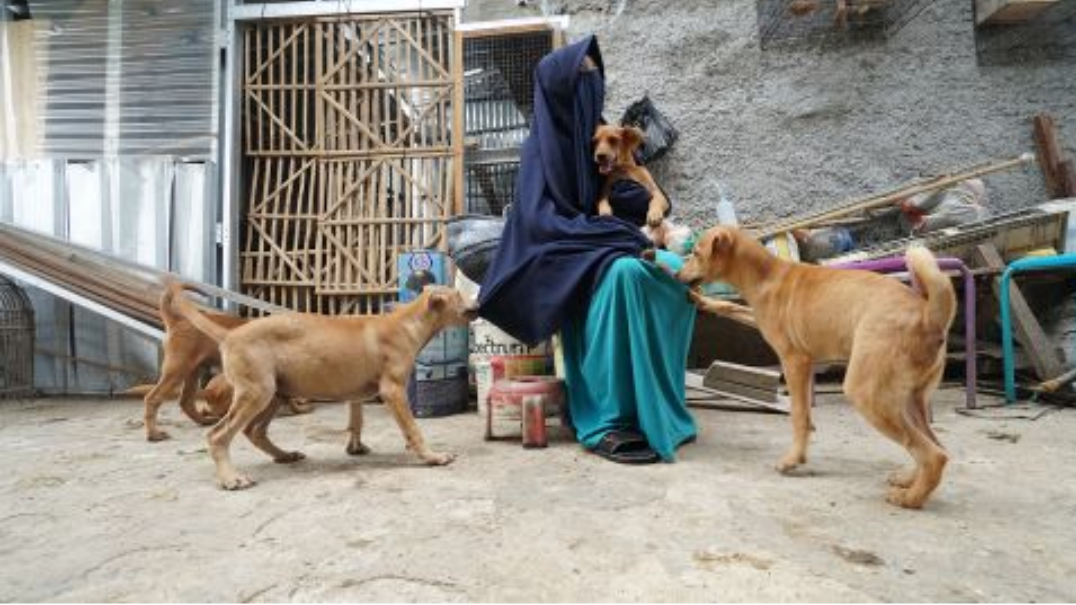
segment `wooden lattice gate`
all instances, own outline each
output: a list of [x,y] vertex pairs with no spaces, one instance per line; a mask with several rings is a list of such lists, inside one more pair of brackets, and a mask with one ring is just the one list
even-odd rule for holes
[[375,312],[397,296],[397,254],[413,249],[443,247],[444,221],[462,207],[462,141],[458,113],[462,111],[461,56],[450,13],[425,13],[315,18],[299,21],[253,23],[245,29],[243,99],[245,205],[240,250],[240,284],[244,293],[297,310],[326,313]]

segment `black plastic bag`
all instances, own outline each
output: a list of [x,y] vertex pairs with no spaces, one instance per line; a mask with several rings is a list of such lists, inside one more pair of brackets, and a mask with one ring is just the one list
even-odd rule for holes
[[635,126],[644,132],[644,142],[636,153],[636,160],[641,164],[647,164],[665,154],[673,146],[680,134],[664,114],[659,111],[646,94],[643,98],[631,104],[627,109],[621,119],[621,126]]
[[447,252],[461,272],[469,279],[476,283],[481,284],[489,267],[495,258],[505,224],[505,218],[484,215],[468,214],[449,218],[446,225],[447,237]]

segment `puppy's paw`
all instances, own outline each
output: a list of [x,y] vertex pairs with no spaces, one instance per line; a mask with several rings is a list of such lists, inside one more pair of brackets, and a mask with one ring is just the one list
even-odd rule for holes
[[793,454],[788,454],[778,461],[774,468],[780,473],[786,475],[791,475],[796,471],[798,467],[806,462],[805,456]]
[[923,503],[922,499],[912,497],[909,489],[898,487],[891,487],[887,495],[886,501],[891,504],[904,508],[913,509],[918,509],[922,508]]
[[306,458],[305,454],[300,451],[290,451],[274,458],[274,462],[282,464],[288,464],[300,461]]
[[346,453],[351,456],[360,456],[369,454],[372,450],[364,444],[355,440],[354,442],[349,442],[346,449]]
[[915,480],[916,472],[915,468],[910,470],[903,470],[895,471],[887,477],[887,481],[890,486],[901,488],[909,488]]
[[442,466],[450,464],[456,457],[454,454],[446,453],[428,452],[422,456],[423,461],[428,465],[433,466]]
[[647,214],[647,225],[652,228],[656,228],[660,226],[664,218],[664,214],[662,210],[658,209],[650,209]]
[[218,482],[221,488],[227,491],[235,491],[247,489],[255,485],[255,481],[249,477],[241,474],[237,474],[232,476],[223,478],[218,478]]
[[161,430],[154,430],[147,433],[147,441],[152,442],[158,442],[167,440],[171,439],[170,434],[165,431]]
[[598,201],[597,207],[597,211],[598,215],[603,216],[608,216],[613,214],[610,202],[606,198]]

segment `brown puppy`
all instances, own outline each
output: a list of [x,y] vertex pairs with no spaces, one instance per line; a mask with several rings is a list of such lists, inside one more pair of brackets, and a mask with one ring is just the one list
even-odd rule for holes
[[[237,471],[230,460],[229,445],[238,431],[243,430],[252,443],[280,463],[294,462],[305,457],[301,452],[285,452],[270,441],[266,433],[278,400],[273,397],[276,392],[292,396],[332,400],[361,400],[380,394],[405,436],[409,448],[430,465],[447,465],[455,457],[429,450],[409,408],[405,388],[419,350],[439,331],[451,325],[465,325],[476,316],[477,306],[464,300],[456,290],[431,285],[415,300],[386,315],[330,317],[312,314],[290,313],[259,318],[229,332],[203,316],[185,296],[175,296],[176,310],[220,344],[224,374],[235,391],[229,411],[208,433],[208,447],[216,466],[217,479],[222,488],[232,490],[250,487],[254,481]],[[352,406],[351,432],[354,440],[361,432],[361,403]]]
[[[221,417],[206,414],[197,408],[196,402],[199,392],[198,385],[199,373],[203,366],[219,364],[220,359],[218,346],[215,341],[204,334],[183,317],[173,312],[172,301],[175,294],[173,288],[166,288],[160,300],[159,310],[165,329],[165,337],[163,343],[163,358],[159,380],[144,396],[144,422],[147,440],[153,442],[168,439],[170,435],[158,427],[157,414],[160,407],[174,392],[180,391],[180,407],[191,420],[202,425],[211,425]],[[202,310],[200,316],[224,329],[230,329],[246,323],[245,319],[225,314]]]
[[[706,232],[676,277],[689,285],[719,279],[734,286],[752,309],[761,334],[779,355],[792,397],[793,446],[776,467],[784,473],[805,462],[810,428],[810,393],[813,362],[848,360],[843,392],[875,428],[907,449],[917,464],[913,472],[891,476],[889,502],[905,507],[919,509],[940,482],[948,457],[928,423],[928,397],[937,386],[944,370],[947,334],[955,313],[956,299],[949,278],[940,271],[932,254],[924,248],[911,248],[906,253],[907,264],[922,293],[913,290],[892,279],[866,271],[842,270],[788,262],[774,257],[757,241],[735,228],[717,227]],[[740,306],[726,303],[714,308],[703,301],[703,307],[722,314]]]
[[598,214],[605,216],[614,214],[609,198],[613,183],[619,180],[633,180],[644,186],[651,195],[647,216],[647,225],[653,229],[660,226],[670,206],[668,200],[654,181],[648,170],[635,162],[633,153],[643,141],[643,134],[638,128],[603,125],[597,128],[592,140],[594,148],[594,160],[604,178],[603,184],[597,207]]

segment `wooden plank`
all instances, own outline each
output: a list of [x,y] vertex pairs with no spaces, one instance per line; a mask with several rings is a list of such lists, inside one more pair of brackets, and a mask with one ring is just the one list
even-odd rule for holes
[[713,384],[724,382],[741,384],[761,388],[775,390],[781,383],[782,372],[773,369],[749,366],[723,361],[715,361],[708,370],[704,379],[704,385],[714,388]]
[[1059,164],[1062,160],[1062,149],[1058,139],[1056,126],[1053,117],[1049,114],[1040,114],[1033,117],[1033,134],[1036,147],[1036,153],[1045,183],[1047,192],[1051,199],[1056,199],[1064,196],[1064,185],[1061,181],[1062,177],[1059,173]]
[[987,25],[1010,24],[1024,22],[1032,19],[1058,2],[1060,0],[976,0],[976,25]]
[[[1010,304],[1012,315],[1013,329],[1016,339],[1030,359],[1038,377],[1044,381],[1064,373],[1066,368],[1056,349],[1046,335],[1026,300],[1014,281],[1010,286]],[[991,244],[981,244],[976,248],[975,263],[994,268],[1004,268],[1005,264],[995,247]],[[991,288],[997,297],[1000,292],[1000,279],[993,279]]]

